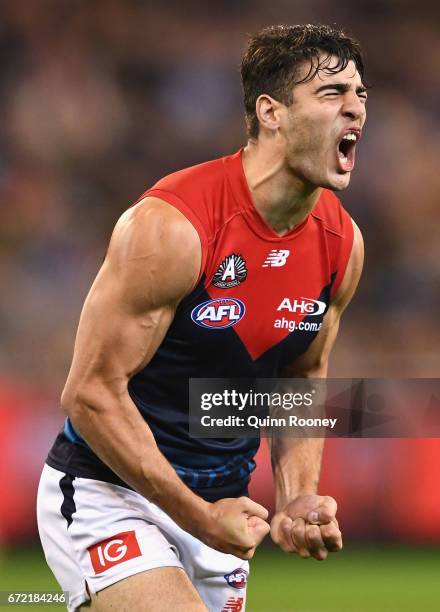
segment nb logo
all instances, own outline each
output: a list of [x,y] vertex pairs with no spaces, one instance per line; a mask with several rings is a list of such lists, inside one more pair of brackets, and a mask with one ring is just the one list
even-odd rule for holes
[[263,264],[262,267],[281,267],[285,265],[288,258],[290,254],[290,250],[278,250],[274,249],[270,251]]
[[225,605],[222,609],[222,612],[241,612],[243,609],[244,602],[244,598],[242,597],[230,597],[227,601]]

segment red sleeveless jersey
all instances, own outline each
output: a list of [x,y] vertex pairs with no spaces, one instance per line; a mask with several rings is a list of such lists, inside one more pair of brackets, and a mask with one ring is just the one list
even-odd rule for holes
[[[240,151],[234,155],[186,169],[164,178],[141,197],[155,196],[178,208],[190,221],[198,232],[202,247],[202,267],[200,272],[208,299],[236,299],[243,305],[243,310],[231,302],[231,309],[216,303],[193,316],[195,324],[204,323],[208,328],[217,329],[230,323],[252,359],[257,359],[293,332],[311,341],[319,327],[330,298],[337,290],[343,278],[351,251],[353,239],[353,227],[350,217],[332,191],[324,190],[313,210],[302,224],[281,237],[267,225],[254,206],[244,173]],[[300,353],[293,351],[289,357],[292,362]]]
[[[343,279],[353,242],[353,226],[350,218],[332,192],[324,190],[313,210],[302,224],[280,238],[265,222],[255,208],[248,188],[239,151],[234,155],[185,169],[165,177],[140,197],[155,196],[175,207],[185,215],[198,232],[202,247],[202,265],[196,286],[179,304],[173,321],[162,343],[150,363],[129,381],[129,393],[154,434],[157,444],[186,484],[207,500],[243,495],[255,464],[253,459],[259,443],[259,439],[196,439],[189,435],[189,415],[188,382],[190,378],[234,378],[279,377],[284,368],[305,352],[318,333],[330,301]],[[53,467],[85,477],[97,478],[124,485],[92,452],[67,420],[66,426],[49,455],[48,462]],[[185,244],[175,244],[176,256],[185,248]]]

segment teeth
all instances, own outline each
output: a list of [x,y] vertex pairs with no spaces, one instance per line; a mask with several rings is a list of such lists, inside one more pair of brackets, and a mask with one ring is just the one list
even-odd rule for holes
[[357,135],[353,133],[348,133],[344,135],[343,140],[353,141],[356,142],[357,140]]

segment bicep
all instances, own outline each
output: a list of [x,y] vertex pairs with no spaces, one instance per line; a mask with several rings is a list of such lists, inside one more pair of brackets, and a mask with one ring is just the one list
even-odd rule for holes
[[[104,263],[95,280],[84,304],[78,329],[73,360],[67,386],[79,387],[92,384],[104,385],[117,393],[123,392],[130,377],[145,366],[155,353],[171,323],[178,303],[191,289],[198,275],[201,257],[200,241],[195,230],[180,212],[159,201],[141,204],[125,213],[115,228]],[[179,244],[179,253],[175,252],[175,244]]]
[[327,311],[320,331],[306,352],[293,362],[286,370],[285,374],[292,377],[326,377],[329,357],[338,333],[341,316],[351,300],[355,292],[362,272],[364,256],[364,249],[362,235],[357,225],[353,222],[354,230],[353,244],[351,254],[343,280]]

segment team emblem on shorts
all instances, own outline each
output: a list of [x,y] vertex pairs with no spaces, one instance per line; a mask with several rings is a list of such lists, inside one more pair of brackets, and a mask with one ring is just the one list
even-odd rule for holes
[[241,300],[230,298],[220,298],[206,301],[198,305],[192,310],[191,315],[193,322],[202,327],[213,329],[224,329],[232,326],[242,319],[245,314],[245,305]]
[[213,278],[212,284],[217,287],[223,289],[235,287],[245,280],[248,272],[247,270],[245,261],[241,255],[233,253],[225,257],[219,266]]
[[245,569],[241,568],[237,568],[228,574],[224,575],[226,582],[231,586],[238,589],[242,589],[246,587],[248,573]]

